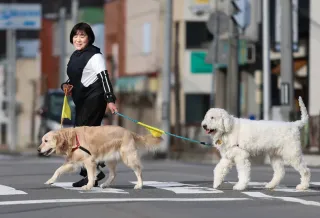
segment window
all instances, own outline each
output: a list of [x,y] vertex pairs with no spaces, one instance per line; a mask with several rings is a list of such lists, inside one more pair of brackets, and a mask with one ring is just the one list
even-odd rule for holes
[[208,47],[208,43],[212,42],[213,36],[208,30],[206,26],[206,22],[186,22],[186,48],[189,49],[203,49],[203,48],[207,49]]
[[186,94],[186,124],[196,124],[196,125],[202,122],[203,119],[205,114],[210,107],[210,95],[208,94]]
[[143,28],[143,53],[145,54],[149,54],[151,51],[151,24],[149,23],[144,23]]

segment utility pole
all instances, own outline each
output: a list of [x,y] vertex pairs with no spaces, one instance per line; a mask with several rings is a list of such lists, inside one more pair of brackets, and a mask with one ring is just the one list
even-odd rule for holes
[[281,111],[284,119],[288,121],[291,119],[291,116],[294,111],[294,101],[293,78],[293,69],[292,46],[292,4],[291,0],[285,0],[287,1],[280,0],[281,10],[281,15],[282,13],[281,20],[281,44],[280,42],[281,48],[281,105],[282,103]]
[[[165,9],[164,8],[165,18],[164,41],[164,58],[163,62],[162,81],[162,130],[168,132],[170,131],[171,117],[170,119],[171,99],[171,68],[172,34],[172,6],[173,0],[166,0]],[[162,152],[167,153],[169,152],[170,138],[168,137],[164,137],[164,141],[161,147]]]
[[263,116],[264,120],[270,120],[271,97],[271,84],[270,55],[270,37],[269,16],[269,3],[270,5],[269,0],[263,0]]
[[72,4],[71,8],[73,9],[71,9],[72,13],[71,11],[72,17],[72,22],[74,26],[77,22],[78,20],[78,12],[79,4],[79,0],[72,0]]
[[[178,20],[175,24],[175,56],[174,58],[175,62],[174,67],[175,83],[174,87],[175,99],[176,104],[175,105],[175,134],[180,135],[181,135],[181,118],[180,109],[181,111],[180,102],[180,80],[179,61],[179,29],[180,25]],[[175,141],[175,145],[179,148],[180,151],[181,146],[177,146],[176,144],[180,141],[176,139]]]
[[[238,42],[239,34],[238,27],[234,19],[232,18],[229,22],[229,58],[227,76],[227,81],[231,85],[227,86],[227,110],[232,114],[239,117],[240,115],[239,105],[240,105],[239,99],[240,89],[239,73],[238,60]],[[235,7],[233,3],[235,1],[229,1],[229,4],[228,9],[230,14],[236,14]]]
[[6,89],[7,87],[8,105],[7,109],[8,115],[8,121],[7,138],[10,150],[13,151],[16,149],[17,143],[17,128],[16,105],[16,29],[12,29],[8,28],[6,32],[6,42],[7,46],[6,49],[8,62],[7,63],[7,84]]
[[[225,100],[225,76],[223,72],[217,70],[219,51],[218,53],[219,37],[219,27],[220,29],[219,22],[219,17],[218,15],[214,17],[213,28],[213,40],[212,40],[214,52],[214,57],[212,67],[212,87],[210,97],[210,106],[213,107],[219,107],[224,108],[225,106],[224,102]],[[214,1],[214,7],[215,13],[218,13],[219,5],[219,1],[215,0]]]
[[61,7],[59,11],[59,26],[60,38],[59,42],[60,46],[60,65],[59,70],[60,68],[59,79],[59,84],[61,84],[66,81],[65,70],[66,66],[65,62],[66,56],[66,38],[65,40],[66,32],[65,28],[66,29],[65,25],[66,21],[66,8],[62,7]]

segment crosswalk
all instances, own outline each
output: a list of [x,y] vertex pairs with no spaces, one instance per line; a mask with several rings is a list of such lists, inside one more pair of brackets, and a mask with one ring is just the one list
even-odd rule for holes
[[[147,187],[179,195],[188,194],[224,194],[227,192],[233,191],[231,187],[237,182],[229,181],[225,182],[226,184],[230,184],[230,189],[216,189],[210,188],[211,184],[207,183],[205,185],[197,184],[191,184],[179,182],[149,181],[144,181],[142,191]],[[135,181],[131,181],[128,183],[132,184],[132,187],[127,187],[126,189],[114,188],[110,187],[105,189],[98,187],[94,187],[90,190],[84,190],[80,187],[72,187],[72,182],[57,182],[51,185],[51,186],[60,188],[66,190],[70,191],[74,191],[81,194],[83,193],[87,194],[102,193],[121,194],[129,195],[133,190],[133,186],[138,183]],[[281,185],[271,191],[274,193],[320,193],[320,182],[310,182],[311,186],[310,189],[303,191],[294,189],[296,187],[289,187]],[[26,189],[23,191],[7,185],[0,185],[0,195],[24,195],[28,194]],[[266,190],[264,187],[267,184],[263,182],[250,182],[247,189],[240,193],[246,194],[257,191],[262,192]],[[233,192],[239,193],[239,191],[235,191]]]
[[[157,202],[161,201],[166,202],[199,202],[236,201],[265,200],[278,200],[290,203],[296,203],[304,205],[320,207],[320,198],[316,201],[312,201],[303,198],[308,193],[314,196],[319,196],[320,188],[320,182],[312,182],[310,189],[303,191],[297,190],[293,187],[280,186],[270,192],[264,188],[266,183],[262,182],[250,182],[248,188],[242,192],[232,190],[232,186],[236,183],[232,181],[224,183],[224,187],[218,190],[211,188],[209,183],[199,184],[201,182],[188,183],[183,182],[143,181],[143,190],[134,190],[133,186],[138,182],[134,181],[130,181],[130,186],[126,185],[124,189],[111,187],[103,189],[99,187],[94,187],[90,190],[83,190],[79,188],[72,187],[72,182],[57,182],[52,185],[55,188],[49,187],[44,190],[47,192],[55,191],[54,199],[29,199],[28,194],[34,198],[34,194],[31,189],[20,190],[16,188],[6,185],[0,185],[0,206],[51,203],[104,202]],[[28,199],[8,200],[1,196],[11,196],[27,195]],[[65,198],[57,199],[59,195],[67,192],[57,192],[56,188],[70,192],[67,196],[74,196],[69,199]],[[300,192],[304,194],[294,196],[291,194]],[[101,197],[98,193],[103,194],[104,198]],[[81,194],[77,198],[73,198],[78,194]],[[79,198],[82,194],[84,198]],[[311,194],[316,193],[315,195]]]

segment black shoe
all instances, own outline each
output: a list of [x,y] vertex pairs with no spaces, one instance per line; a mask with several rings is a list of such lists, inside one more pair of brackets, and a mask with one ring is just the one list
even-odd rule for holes
[[[83,187],[81,186],[87,185],[88,181],[88,177],[86,177],[84,178],[79,181],[72,184],[73,187]],[[105,176],[106,175],[102,172],[100,172],[97,176],[97,178],[95,182],[94,187],[98,187],[98,181],[102,180]]]
[[98,166],[102,167],[103,168],[106,166],[104,162],[99,162]]
[[81,169],[79,174],[84,177],[87,177],[87,172],[85,168],[81,168]]

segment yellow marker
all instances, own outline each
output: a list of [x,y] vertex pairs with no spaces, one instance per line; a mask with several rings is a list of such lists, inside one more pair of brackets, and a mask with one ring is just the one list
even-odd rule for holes
[[67,118],[67,119],[71,120],[71,111],[68,101],[66,94],[64,97],[63,108],[62,106],[61,121],[61,129],[62,127],[63,119]]
[[141,122],[136,123],[144,127],[149,130],[150,133],[155,137],[160,137],[164,134],[166,133],[162,130],[152,126],[150,126]]

